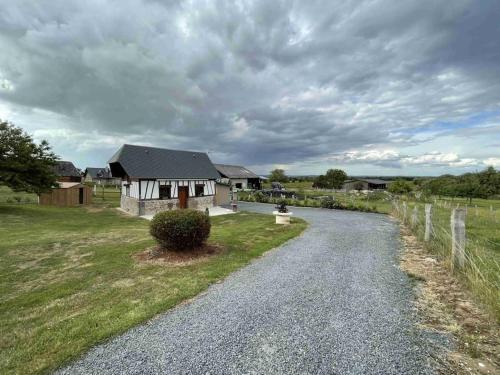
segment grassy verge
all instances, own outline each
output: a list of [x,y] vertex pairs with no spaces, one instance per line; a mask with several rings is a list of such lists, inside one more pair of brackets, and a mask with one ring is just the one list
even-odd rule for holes
[[246,264],[252,259],[296,236],[304,230],[306,222],[295,218],[291,226],[275,226],[273,216],[245,213],[213,218],[210,241],[225,246],[223,252],[208,259],[185,266],[174,265],[137,264],[131,256],[154,244],[148,233],[148,221],[124,216],[109,208],[60,208],[29,205],[0,205],[0,374],[21,373],[25,374],[47,372],[76,357],[92,346],[152,317],[201,292],[213,283]]
[[[473,205],[467,208],[466,223],[466,266],[461,269],[455,267],[454,273],[472,293],[477,301],[482,303],[500,323],[500,221],[495,215],[495,208],[500,207],[500,200],[473,200]],[[425,248],[445,261],[449,269],[452,269],[451,240],[450,219],[452,208],[459,204],[464,207],[465,201],[455,199],[451,205],[451,200],[446,202],[438,200],[433,205],[432,221],[433,233],[431,240],[425,244]],[[405,223],[419,240],[423,242],[425,227],[424,202],[408,202],[408,209]],[[411,218],[414,207],[417,207],[416,223]],[[402,212],[393,212],[403,220]],[[494,210],[489,210],[491,205]]]

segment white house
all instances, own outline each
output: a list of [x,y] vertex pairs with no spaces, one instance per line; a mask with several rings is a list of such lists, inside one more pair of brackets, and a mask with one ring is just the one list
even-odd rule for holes
[[174,150],[124,144],[109,161],[110,169],[113,177],[118,177],[122,179],[121,199],[121,208],[133,215],[150,215],[162,211],[175,209],[190,208],[201,210],[213,207],[216,193],[216,181],[220,176],[206,153]]

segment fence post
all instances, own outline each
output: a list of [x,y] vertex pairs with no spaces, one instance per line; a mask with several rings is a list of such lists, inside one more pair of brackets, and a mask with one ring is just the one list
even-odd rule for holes
[[424,241],[428,242],[430,240],[431,228],[432,223],[431,219],[431,215],[432,205],[430,204],[425,204],[425,228]]
[[415,205],[412,212],[411,221],[411,227],[415,227],[417,223],[418,215],[418,209],[417,205]]
[[403,223],[406,223],[407,215],[407,205],[406,201],[403,201],[402,205],[403,217]]
[[460,267],[463,267],[465,263],[465,246],[466,242],[465,231],[465,210],[457,208],[452,210],[451,219],[452,243],[452,266],[457,265]]

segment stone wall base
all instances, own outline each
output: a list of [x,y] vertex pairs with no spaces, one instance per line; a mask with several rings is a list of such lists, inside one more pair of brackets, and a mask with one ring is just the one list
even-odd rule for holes
[[[159,212],[179,209],[179,199],[159,200],[148,200],[140,201],[134,198],[123,196],[121,198],[121,208],[132,215],[138,216],[147,215],[153,215]],[[207,208],[210,208],[214,206],[214,196],[205,196],[203,197],[192,197],[188,198],[188,208],[203,211]]]

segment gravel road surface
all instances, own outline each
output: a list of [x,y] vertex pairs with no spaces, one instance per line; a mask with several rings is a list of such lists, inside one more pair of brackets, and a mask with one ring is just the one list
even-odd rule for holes
[[[80,360],[61,370],[60,374],[385,374],[432,374],[437,365],[433,359],[441,356],[439,348],[446,339],[419,329],[415,310],[411,304],[414,297],[411,280],[398,268],[399,240],[397,223],[383,215],[319,209],[293,208],[294,214],[307,220],[311,225],[301,236],[268,253],[248,266],[232,274],[224,282],[211,286],[207,292],[108,342],[94,348]],[[240,203],[242,209],[269,213],[274,209],[271,205]]]

